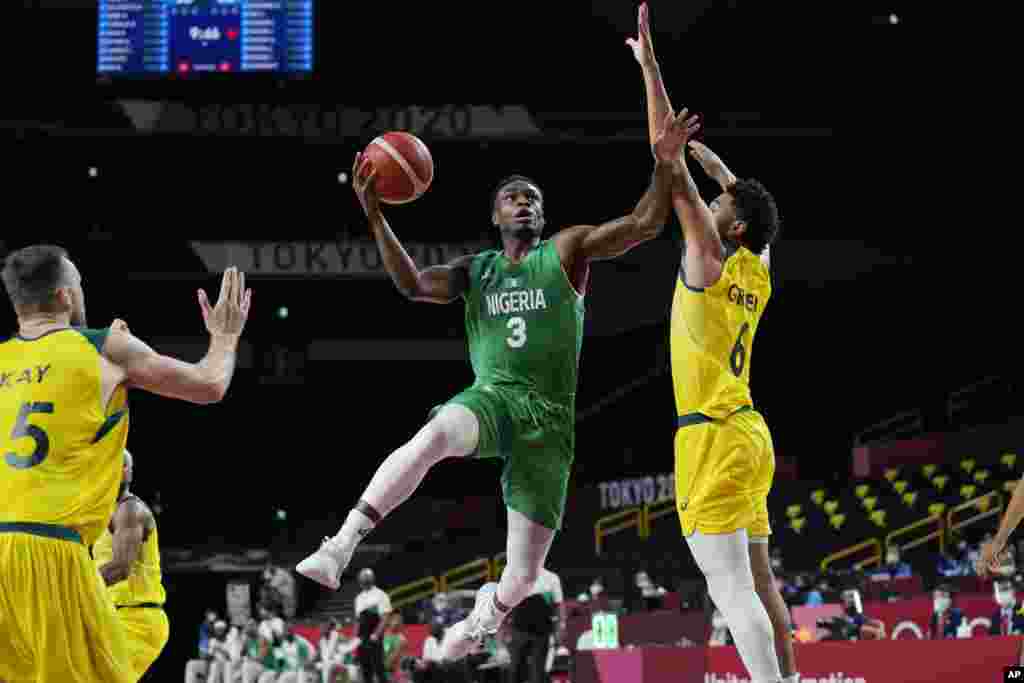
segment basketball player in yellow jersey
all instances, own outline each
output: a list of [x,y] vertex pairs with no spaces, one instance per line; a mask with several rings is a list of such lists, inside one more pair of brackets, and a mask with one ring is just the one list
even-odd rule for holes
[[[789,683],[798,681],[786,607],[774,583],[768,552],[769,528],[767,502],[774,472],[774,452],[770,433],[761,415],[754,410],[749,386],[751,351],[758,325],[772,291],[767,250],[778,234],[779,220],[774,199],[757,180],[738,180],[708,148],[694,141],[688,141],[692,153],[723,190],[709,207],[700,196],[683,154],[676,165],[672,202],[683,229],[684,247],[675,289],[671,319],[671,362],[678,421],[675,443],[676,496],[682,531],[708,583],[710,595],[725,618],[753,683]],[[646,4],[640,6],[637,38],[626,40],[643,70],[651,135],[662,120],[675,118],[653,51]]]
[[0,343],[0,681],[7,683],[135,683],[125,631],[87,549],[95,543],[113,515],[122,478],[123,455],[128,431],[127,388],[132,388],[202,404],[217,402],[224,397],[234,372],[236,348],[252,301],[241,276],[234,268],[224,273],[218,304],[212,308],[202,291],[197,295],[211,339],[209,354],[195,365],[160,355],[132,335],[122,323],[98,330],[85,328],[85,307],[81,276],[62,248],[40,245],[17,250],[6,258],[1,279],[18,316],[19,334]]
[[129,491],[133,478],[133,458],[125,449],[123,477],[116,510],[110,523],[93,548],[93,558],[108,589],[127,637],[131,667],[137,679],[141,678],[161,653],[169,638],[169,622],[163,607],[166,597],[161,575],[158,534],[154,515],[146,504]]

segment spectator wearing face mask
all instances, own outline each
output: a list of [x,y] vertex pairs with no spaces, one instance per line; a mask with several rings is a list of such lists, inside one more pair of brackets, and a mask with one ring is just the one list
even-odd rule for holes
[[933,592],[934,610],[930,620],[929,634],[931,639],[937,639],[956,638],[959,629],[963,621],[963,616],[960,609],[953,606],[952,597],[952,589],[948,586],[944,585],[939,587]]
[[991,624],[989,630],[989,635],[1019,635],[1024,634],[1024,615],[1017,600],[1013,584],[1008,581],[997,581],[994,585],[994,598],[999,608],[992,615],[990,619]]
[[884,564],[876,570],[872,572],[872,576],[876,579],[901,578],[911,577],[913,573],[909,564],[901,560],[900,551],[898,547],[892,546],[887,549]]
[[667,591],[664,588],[656,585],[645,571],[636,572],[635,579],[635,584],[640,594],[640,603],[645,611],[660,609],[663,603],[663,597]]
[[593,581],[589,589],[589,593],[588,597],[592,612],[600,612],[609,610],[609,601],[601,578],[597,577]]

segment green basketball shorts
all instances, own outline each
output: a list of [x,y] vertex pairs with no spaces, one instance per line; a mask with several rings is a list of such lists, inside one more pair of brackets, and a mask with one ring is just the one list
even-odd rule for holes
[[574,450],[574,413],[571,407],[552,402],[526,388],[505,385],[479,384],[465,390],[431,411],[431,418],[445,405],[456,404],[465,407],[477,417],[479,425],[479,440],[475,457],[503,459],[504,465],[501,480],[504,501],[507,507],[550,529],[557,530],[561,528]]

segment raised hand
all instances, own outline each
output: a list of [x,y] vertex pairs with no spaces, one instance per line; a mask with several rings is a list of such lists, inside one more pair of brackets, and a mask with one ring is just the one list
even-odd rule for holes
[[700,129],[699,117],[695,115],[688,118],[688,110],[684,108],[678,116],[667,115],[653,145],[654,156],[657,160],[665,162],[674,162],[679,160],[687,141]]
[[646,66],[654,63],[655,59],[649,24],[649,11],[646,3],[642,3],[638,10],[638,37],[626,39],[626,43],[632,50],[635,58],[641,66]]
[[379,200],[374,185],[376,173],[371,161],[361,152],[356,154],[355,160],[352,169],[352,178],[353,188],[363,208],[367,215],[379,209]]
[[250,311],[252,291],[245,288],[245,275],[233,266],[224,271],[219,297],[215,306],[211,307],[204,289],[198,290],[198,296],[204,321],[208,330],[211,335],[239,336],[244,328]]

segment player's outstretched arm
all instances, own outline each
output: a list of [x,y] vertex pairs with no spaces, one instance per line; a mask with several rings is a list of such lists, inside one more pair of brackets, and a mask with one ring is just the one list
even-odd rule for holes
[[567,272],[574,272],[574,267],[580,258],[585,262],[610,259],[620,256],[634,247],[659,235],[663,229],[671,210],[671,191],[673,174],[671,162],[659,161],[655,166],[651,181],[645,193],[631,213],[598,226],[583,225],[567,228],[556,234],[553,238]]
[[687,118],[685,109],[679,117],[666,116],[652,148],[656,161],[654,173],[648,189],[630,214],[598,226],[576,226],[562,231],[555,236],[555,242],[567,272],[574,272],[580,258],[585,262],[614,258],[643,242],[654,238],[662,231],[671,211],[671,194],[677,162],[687,139],[700,127],[695,117]]
[[128,499],[118,507],[113,520],[113,557],[110,562],[100,567],[99,571],[106,585],[112,585],[128,578],[132,566],[138,558],[147,527],[150,523],[150,512],[135,499]]
[[996,572],[1003,558],[1003,551],[1011,535],[1024,518],[1024,477],[1018,483],[1005,512],[995,537],[990,541],[982,545],[980,556],[976,568],[979,575],[984,576]]
[[718,182],[722,190],[726,190],[737,181],[736,175],[732,173],[721,158],[701,142],[692,139],[688,144],[691,154],[700,164],[706,174]]
[[244,275],[235,268],[230,268],[225,271],[217,304],[211,307],[204,291],[199,289],[198,298],[207,329],[211,338],[209,351],[199,363],[187,363],[158,353],[130,333],[126,326],[114,324],[111,328],[103,350],[104,356],[123,371],[125,385],[163,396],[201,404],[209,404],[221,401],[226,394],[234,373],[238,343],[250,310],[252,291],[245,289]]
[[374,188],[376,171],[372,168],[372,163],[359,152],[354,162],[352,176],[354,189],[368,219],[386,269],[398,290],[407,298],[414,301],[434,303],[449,303],[460,297],[469,288],[469,269],[473,256],[460,257],[449,264],[420,270],[399,241],[381,211],[379,201]]
[[658,135],[662,122],[669,116],[674,116],[674,111],[668,96],[654,52],[649,23],[649,11],[646,3],[642,3],[638,10],[638,37],[627,39],[626,43],[632,50],[635,58],[642,68],[645,86],[650,143],[653,145]]
[[719,235],[715,227],[712,213],[700,194],[688,167],[685,154],[680,154],[674,166],[674,178],[672,194],[673,206],[681,224],[686,246],[684,271],[687,285],[694,288],[703,288],[717,281],[721,271],[724,249]]

